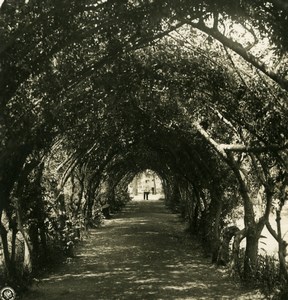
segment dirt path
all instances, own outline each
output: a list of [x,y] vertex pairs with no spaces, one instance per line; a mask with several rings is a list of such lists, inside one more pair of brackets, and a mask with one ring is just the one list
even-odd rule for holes
[[132,201],[123,212],[111,220],[107,220],[103,228],[91,231],[90,236],[79,249],[76,257],[68,264],[64,265],[56,272],[43,279],[38,287],[33,287],[32,291],[26,296],[24,300],[49,300],[105,299],[109,300],[114,299],[174,299],[260,299],[260,297],[243,291],[229,280],[225,275],[223,271],[217,270],[210,263],[208,259],[203,258],[199,245],[191,240],[184,232],[184,226],[180,221],[177,215],[171,213],[164,206],[162,201],[155,201]]

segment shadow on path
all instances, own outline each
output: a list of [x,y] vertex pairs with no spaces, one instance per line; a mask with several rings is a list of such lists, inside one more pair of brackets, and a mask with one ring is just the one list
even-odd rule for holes
[[126,207],[124,211],[111,220],[107,220],[102,228],[91,231],[88,238],[79,248],[76,257],[68,264],[62,266],[60,270],[43,279],[39,287],[34,287],[24,299],[42,300],[107,299],[205,299],[262,299],[254,293],[246,292],[229,280],[224,272],[216,269],[208,259],[203,258],[199,245],[184,232],[184,226],[177,216],[164,207],[163,201],[133,201]]

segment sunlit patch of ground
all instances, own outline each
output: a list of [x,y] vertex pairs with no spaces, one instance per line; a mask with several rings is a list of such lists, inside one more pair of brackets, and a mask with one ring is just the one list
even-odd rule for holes
[[203,299],[207,300],[216,299],[261,299],[260,295],[253,291],[245,291],[231,281],[223,270],[219,270],[210,264],[209,259],[203,258],[199,244],[186,234],[183,225],[177,215],[170,213],[164,206],[163,201],[155,199],[144,201],[139,199],[130,203],[122,213],[110,220],[106,220],[102,228],[91,231],[89,236],[78,250],[76,257],[42,280],[38,287],[34,286],[24,299],[43,300],[105,299],[109,300],[144,299]]

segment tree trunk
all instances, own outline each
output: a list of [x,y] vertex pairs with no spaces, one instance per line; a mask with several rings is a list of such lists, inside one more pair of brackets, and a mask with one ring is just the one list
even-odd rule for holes
[[74,199],[75,195],[76,186],[75,181],[75,176],[73,172],[72,171],[70,178],[72,187],[71,189],[71,193],[69,201],[69,206],[71,213],[72,211],[72,214],[75,209]]
[[222,199],[220,193],[216,193],[215,190],[211,190],[210,193],[211,200],[206,218],[205,227],[206,227],[205,232],[206,230],[205,234],[207,237],[207,241],[208,245],[206,245],[210,251],[212,257],[212,261],[213,263],[217,262],[218,253],[220,245],[220,219],[222,211]]
[[19,207],[16,208],[17,220],[18,228],[22,235],[24,240],[24,255],[23,268],[25,271],[32,272],[32,255],[33,251],[31,243],[29,241],[29,236],[23,226],[22,215]]
[[0,226],[0,232],[3,250],[4,260],[5,270],[7,274],[7,276],[9,280],[13,280],[15,277],[15,266],[12,262],[10,258],[9,248],[8,244],[7,233],[6,229],[2,223],[1,221]]
[[239,169],[235,163],[233,158],[231,154],[229,154],[229,164],[235,175],[239,184],[239,191],[243,200],[244,208],[244,220],[246,232],[246,247],[244,261],[244,275],[248,282],[253,278],[256,265],[257,261],[258,249],[258,243],[260,236],[260,234],[263,228],[265,223],[261,222],[260,224],[256,224],[255,219],[255,215],[253,207],[253,204],[249,195],[249,190],[245,181],[242,177]]
[[236,226],[230,226],[223,229],[222,237],[222,241],[220,246],[217,258],[217,265],[224,265],[224,266],[228,264],[230,260],[230,242],[233,237],[240,231],[238,227]]
[[258,246],[261,230],[258,229],[257,226],[251,226],[247,228],[246,229],[246,245],[244,261],[244,271],[245,281],[250,282],[253,278],[255,274],[256,267],[258,255]]
[[78,199],[77,200],[76,206],[74,211],[73,212],[73,216],[76,217],[78,216],[81,206],[84,190],[84,176],[83,178],[79,178],[79,190],[77,196]]
[[288,282],[288,275],[286,261],[287,246],[287,242],[284,240],[283,240],[281,232],[281,219],[280,219],[278,214],[282,212],[278,210],[276,219],[277,225],[277,232],[274,230],[268,220],[266,223],[266,226],[271,235],[273,236],[278,243],[278,254],[280,270],[279,269],[280,277],[283,276]]
[[286,263],[286,254],[287,242],[282,239],[281,220],[281,210],[277,210],[276,213],[277,231],[278,249],[278,253],[280,268],[280,276],[285,278],[288,282],[288,275]]
[[239,259],[240,245],[241,241],[245,238],[246,234],[246,230],[245,228],[239,231],[234,235],[234,239],[232,249],[232,259],[230,264],[230,268],[233,273],[235,272],[235,269],[239,267]]
[[25,274],[26,272],[30,274],[32,271],[32,261],[31,254],[32,256],[31,246],[27,243],[29,243],[27,237],[24,237],[25,233],[23,231],[24,243],[24,253],[23,270]]
[[87,231],[90,228],[88,227],[93,227],[93,213],[94,197],[94,193],[96,188],[93,185],[91,179],[87,188],[86,197],[86,202],[84,215],[85,219],[85,227]]
[[197,202],[195,206],[194,207],[192,218],[190,226],[190,229],[191,233],[196,234],[198,230],[199,213],[199,209],[200,210],[198,202]]
[[1,198],[0,205],[0,216],[2,215],[2,211],[8,207],[10,199],[10,194],[14,186],[14,185],[18,178],[22,168],[28,156],[32,149],[29,145],[17,146],[17,140],[8,141],[6,150],[0,153],[0,200]]
[[15,263],[16,251],[16,236],[18,231],[17,226],[17,225],[14,221],[11,227],[12,227],[12,232],[11,249],[11,262],[12,264]]
[[45,261],[47,257],[47,244],[46,231],[45,227],[44,222],[42,222],[38,224],[40,232],[40,241],[42,250],[42,254]]

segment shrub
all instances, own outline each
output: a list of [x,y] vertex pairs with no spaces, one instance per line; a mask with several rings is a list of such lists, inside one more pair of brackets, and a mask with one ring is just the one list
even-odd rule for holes
[[[287,282],[280,275],[279,262],[275,257],[267,255],[258,255],[258,258],[256,266],[253,280],[249,281],[249,287],[259,289],[265,295],[267,299],[280,300],[288,299],[288,289]],[[247,285],[247,281],[245,280],[244,267],[244,249],[241,249],[239,256],[239,260],[237,264],[235,264],[233,272],[234,276],[237,280],[239,279]]]

